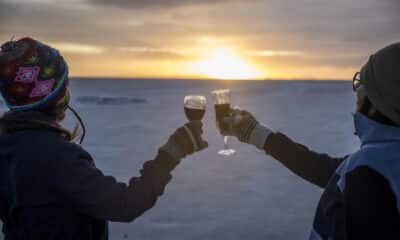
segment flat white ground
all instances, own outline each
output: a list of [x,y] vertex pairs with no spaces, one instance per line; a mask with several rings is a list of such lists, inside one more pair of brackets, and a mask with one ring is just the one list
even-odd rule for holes
[[[349,82],[214,82],[174,81],[144,81],[74,80],[72,84],[73,103],[86,121],[88,134],[84,147],[92,154],[98,166],[106,174],[115,176],[118,180],[127,182],[131,176],[137,175],[143,163],[153,158],[159,148],[174,130],[185,122],[182,103],[185,94],[202,94],[207,96],[209,103],[204,123],[205,127],[205,135],[209,142],[210,148],[184,160],[173,173],[174,178],[154,208],[132,223],[128,224],[110,223],[110,239],[161,239],[165,240],[188,239],[264,239],[307,239],[312,223],[313,216],[322,190],[294,175],[275,160],[254,148],[232,140],[230,145],[238,151],[236,155],[229,157],[218,156],[216,151],[222,148],[222,137],[216,132],[214,110],[209,92],[213,89],[227,87],[233,90],[233,104],[255,113],[258,119],[275,130],[283,132],[300,142],[315,150],[338,156],[342,156],[358,148],[358,140],[353,134],[352,112],[354,108],[354,99]],[[87,96],[83,101],[77,97]]]

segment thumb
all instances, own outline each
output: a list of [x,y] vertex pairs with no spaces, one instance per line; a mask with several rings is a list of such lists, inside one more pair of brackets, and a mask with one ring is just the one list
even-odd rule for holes
[[233,111],[241,111],[242,109],[237,105],[233,107],[230,109]]
[[192,143],[193,147],[193,151],[196,152],[208,147],[208,143],[204,140],[202,134],[203,134],[203,130],[202,129],[203,125],[201,121],[192,121],[186,124],[185,124],[184,128],[186,128],[188,137]]

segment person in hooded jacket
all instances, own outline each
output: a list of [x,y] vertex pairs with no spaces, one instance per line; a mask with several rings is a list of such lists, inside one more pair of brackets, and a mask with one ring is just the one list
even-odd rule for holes
[[240,141],[251,144],[270,155],[296,174],[308,181],[324,189],[314,219],[310,240],[373,239],[400,239],[400,99],[400,43],[395,43],[384,48],[375,53],[354,77],[352,86],[356,96],[356,112],[354,116],[355,133],[361,141],[361,147],[356,153],[343,157],[332,157],[326,154],[317,153],[294,141],[282,133],[273,131],[268,127],[258,122],[252,114],[246,111],[232,108],[230,116],[224,119],[224,124],[228,124],[231,128],[220,132],[224,135],[236,136]]
[[0,119],[0,218],[3,223],[3,232],[6,240],[49,239],[71,239],[93,240],[108,239],[107,221],[130,222],[140,216],[147,210],[154,206],[158,197],[162,195],[165,187],[171,179],[171,172],[184,157],[207,147],[207,142],[202,139],[202,122],[193,121],[177,129],[159,150],[155,158],[144,163],[139,177],[133,177],[128,184],[117,182],[114,177],[106,176],[97,168],[90,154],[84,150],[82,146],[73,142],[74,133],[63,128],[60,124],[68,108],[75,112],[69,105],[68,66],[58,51],[32,38],[23,38],[17,41],[9,41],[1,46],[0,57],[0,91],[9,109]]

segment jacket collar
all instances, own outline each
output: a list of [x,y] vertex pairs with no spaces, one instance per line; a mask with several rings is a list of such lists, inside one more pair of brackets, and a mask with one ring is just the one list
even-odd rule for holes
[[10,134],[26,130],[47,130],[57,132],[65,138],[69,140],[71,139],[71,135],[69,131],[61,127],[54,119],[47,115],[37,111],[16,112],[10,111],[4,114],[4,115],[0,117],[0,134]]
[[360,138],[362,145],[369,143],[376,142],[387,142],[400,141],[400,127],[391,126],[380,123],[370,119],[361,113],[357,112],[354,116],[355,134]]

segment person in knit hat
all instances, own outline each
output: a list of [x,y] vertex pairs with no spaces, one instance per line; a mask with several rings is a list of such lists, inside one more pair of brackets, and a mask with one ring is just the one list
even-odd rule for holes
[[154,206],[158,197],[162,195],[165,187],[172,177],[171,173],[184,157],[207,148],[207,143],[202,137],[202,122],[192,121],[177,129],[159,150],[155,158],[143,164],[139,177],[133,177],[128,184],[117,182],[114,177],[106,176],[96,167],[93,158],[80,145],[73,142],[73,133],[63,128],[60,123],[63,119],[67,109],[71,109],[80,120],[79,115],[68,105],[70,97],[68,86],[68,65],[58,51],[32,38],[23,38],[17,41],[9,41],[1,46],[0,57],[0,91],[9,110],[0,119],[0,218],[3,223],[3,232],[7,240],[38,239],[81,239],[87,240],[108,239],[107,221],[128,222],[132,221]]
[[18,41],[12,41],[8,42],[2,46],[0,77],[1,77],[0,90],[7,105],[11,111],[24,111],[34,109],[39,109],[51,115],[56,116],[64,111],[69,101],[69,93],[67,88],[69,80],[68,75],[68,66],[63,58],[57,50],[41,43],[30,38],[24,38]]
[[326,154],[317,153],[294,141],[282,133],[274,131],[270,128],[260,123],[250,112],[239,109],[231,109],[231,115],[223,121],[231,127],[220,132],[224,135],[236,136],[240,141],[253,145],[259,149],[264,151],[280,162],[293,172],[308,181],[324,189],[315,216],[309,240],[370,239],[400,239],[400,87],[400,43],[395,43],[376,52],[353,78],[353,87],[356,97],[356,112],[354,116],[355,131],[361,142],[361,148],[354,153],[344,157],[332,157]]

